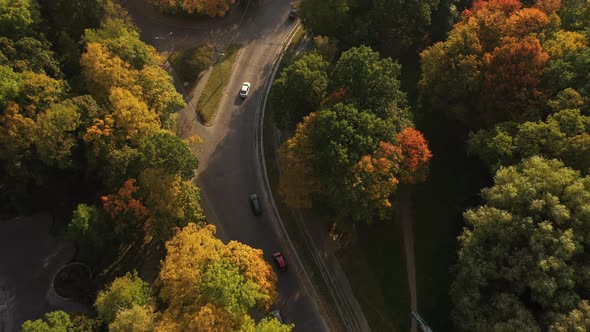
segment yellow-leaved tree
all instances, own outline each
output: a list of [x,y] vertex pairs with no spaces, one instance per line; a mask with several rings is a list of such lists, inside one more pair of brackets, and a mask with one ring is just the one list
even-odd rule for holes
[[226,245],[215,237],[216,228],[212,225],[201,226],[191,223],[176,233],[171,240],[166,243],[167,255],[162,264],[159,281],[160,297],[167,305],[157,326],[155,331],[234,331],[246,329],[254,326],[254,321],[248,314],[248,310],[256,306],[266,311],[277,299],[276,285],[277,279],[271,267],[263,258],[262,251],[234,241]]
[[280,178],[279,189],[280,194],[285,196],[285,201],[287,205],[293,208],[310,208],[312,204],[311,198],[311,194],[320,190],[320,181],[313,173],[313,166],[312,162],[313,152],[313,144],[311,140],[311,134],[312,128],[316,121],[317,113],[312,113],[305,117],[302,123],[298,124],[295,135],[282,145],[280,149],[279,156],[283,171]]

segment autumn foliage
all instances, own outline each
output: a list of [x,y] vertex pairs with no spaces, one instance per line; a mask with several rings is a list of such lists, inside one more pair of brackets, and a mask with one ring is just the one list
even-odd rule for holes
[[429,161],[432,157],[432,154],[428,146],[428,143],[421,132],[413,128],[409,127],[397,134],[397,139],[401,152],[400,165],[401,181],[405,183],[417,183],[425,180],[427,174]]
[[[167,306],[158,325],[158,331],[217,331],[240,330],[250,319],[242,306],[244,303],[228,301],[228,297],[246,296],[251,299],[256,299],[252,304],[266,310],[275,302],[278,296],[276,289],[277,278],[272,268],[264,259],[261,250],[252,248],[236,241],[232,241],[226,245],[215,237],[216,228],[212,225],[201,227],[191,223],[176,234],[166,245],[167,254],[160,273],[160,296]],[[212,286],[217,288],[215,297],[209,292]],[[226,289],[219,289],[224,285],[232,292],[226,294]],[[230,273],[238,271],[237,275]]]
[[113,218],[120,214],[130,213],[139,219],[145,217],[148,212],[147,210],[140,200],[134,197],[134,194],[140,189],[135,185],[136,179],[128,179],[118,191],[116,194],[112,194],[102,197],[103,206],[106,212]]
[[379,142],[377,149],[373,155],[367,155],[362,157],[354,167],[355,181],[353,185],[354,193],[359,196],[356,200],[360,201],[362,197],[366,203],[366,208],[376,211],[381,218],[387,216],[392,204],[389,197],[394,193],[399,183],[398,177],[402,155],[402,151],[399,147],[387,142]]
[[312,205],[311,195],[315,192],[320,192],[320,183],[319,178],[313,174],[313,167],[312,163],[313,153],[313,143],[311,139],[312,130],[317,114],[313,113],[305,117],[303,122],[298,124],[296,132],[294,136],[281,146],[279,156],[283,172],[280,179],[279,188],[280,195],[284,195],[286,203],[291,207],[304,208],[310,208]]
[[[549,111],[545,105],[550,95],[565,87],[559,83],[564,80],[576,80],[566,72],[578,66],[569,59],[562,61],[575,49],[580,49],[581,41],[573,31],[559,30],[560,18],[557,14],[561,5],[560,0],[539,0],[531,7],[525,7],[517,0],[474,1],[472,8],[464,11],[460,20],[451,31],[446,41],[435,44],[422,53],[422,77],[420,84],[423,92],[421,100],[435,110],[446,104],[445,111],[471,128],[487,127],[496,123],[509,120],[518,121],[536,120]],[[557,67],[564,75],[558,78]]]

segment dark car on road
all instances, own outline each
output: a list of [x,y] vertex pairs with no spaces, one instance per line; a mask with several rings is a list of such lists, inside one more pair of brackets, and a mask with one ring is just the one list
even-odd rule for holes
[[273,258],[275,262],[275,263],[280,271],[287,271],[287,264],[284,257],[283,256],[280,252],[277,252],[273,254]]
[[293,20],[297,18],[298,11],[297,8],[292,8],[289,13],[289,19]]
[[249,200],[250,198],[250,204],[254,215],[258,216],[262,215],[262,209],[260,201],[257,195],[258,194],[251,194]]

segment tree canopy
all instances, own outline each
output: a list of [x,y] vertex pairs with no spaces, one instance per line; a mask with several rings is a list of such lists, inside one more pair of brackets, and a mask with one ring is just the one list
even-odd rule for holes
[[[467,226],[459,238],[460,246],[456,278],[452,286],[452,298],[455,305],[453,316],[458,327],[464,331],[505,330],[525,329],[533,331],[550,330],[563,330],[565,316],[580,317],[578,306],[585,308],[584,296],[588,291],[587,254],[590,243],[588,233],[589,218],[586,212],[590,204],[590,178],[581,176],[579,172],[567,167],[559,160],[547,160],[540,157],[531,157],[514,166],[502,168],[496,173],[493,186],[481,191],[485,204],[477,208],[466,211],[464,215]],[[584,319],[570,322],[578,329],[584,329]]]
[[95,305],[98,315],[104,322],[109,323],[113,322],[121,311],[132,308],[135,306],[142,306],[147,304],[150,299],[149,285],[138,277],[137,272],[127,273],[125,276],[117,278],[105,289],[99,292],[96,299]]
[[461,19],[453,28],[446,40],[436,43],[421,53],[422,74],[419,85],[421,89],[420,100],[425,110],[443,111],[472,129],[488,128],[500,122],[509,121],[523,122],[541,120],[552,111],[546,103],[566,88],[572,88],[587,97],[587,80],[583,78],[588,71],[589,58],[588,41],[577,31],[567,30],[573,27],[560,24],[559,2],[537,0],[533,7],[525,7],[517,0],[505,1],[497,0],[485,1],[474,1],[473,6],[462,14]]
[[579,109],[565,109],[548,116],[545,121],[527,122],[520,124],[510,122],[500,124],[489,130],[481,130],[471,134],[468,143],[470,153],[478,156],[494,169],[502,165],[512,165],[523,159],[538,155],[549,159],[554,158],[562,160],[566,165],[587,174],[590,170],[590,161],[588,154],[590,147],[590,117],[583,115]]
[[380,0],[368,2],[362,2],[346,0],[303,0],[300,5],[302,21],[307,30],[315,34],[337,39],[339,43],[347,48],[364,44],[369,45],[387,55],[398,54],[421,42],[426,36],[431,24],[432,13],[438,8],[439,0],[423,0],[410,3],[396,0]]
[[226,245],[215,237],[215,228],[212,224],[200,227],[190,223],[166,243],[167,254],[160,273],[160,297],[167,305],[157,330],[203,330],[216,331],[237,330],[252,323],[252,319],[247,314],[248,310],[255,306],[267,310],[277,299],[276,286],[277,278],[271,267],[264,259],[261,251],[233,241]]

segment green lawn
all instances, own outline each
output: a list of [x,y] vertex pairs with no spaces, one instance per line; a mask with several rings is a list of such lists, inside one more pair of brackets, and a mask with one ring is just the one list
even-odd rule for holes
[[212,71],[197,105],[197,111],[201,119],[204,124],[210,124],[214,119],[225,88],[229,82],[231,76],[233,65],[236,61],[240,45],[232,44],[223,51],[224,55],[220,57],[219,61],[214,65]]
[[414,226],[418,305],[420,313],[434,331],[453,331],[450,315],[451,309],[449,290],[453,279],[451,269],[456,263],[458,244],[456,239],[463,227],[462,213],[469,207],[479,205],[478,194],[480,189],[489,185],[489,173],[481,167],[478,161],[467,158],[465,151],[464,135],[458,134],[462,129],[456,128],[441,116],[436,114],[430,114],[416,121],[418,128],[423,131],[430,143],[433,154],[428,181],[415,187],[413,192],[414,202]]
[[410,322],[410,304],[401,229],[400,224],[393,220],[380,223],[369,225],[361,225],[357,231],[357,236],[350,246],[339,251],[338,256],[340,262],[346,273],[357,298],[373,331],[397,331],[404,332],[409,330]]

